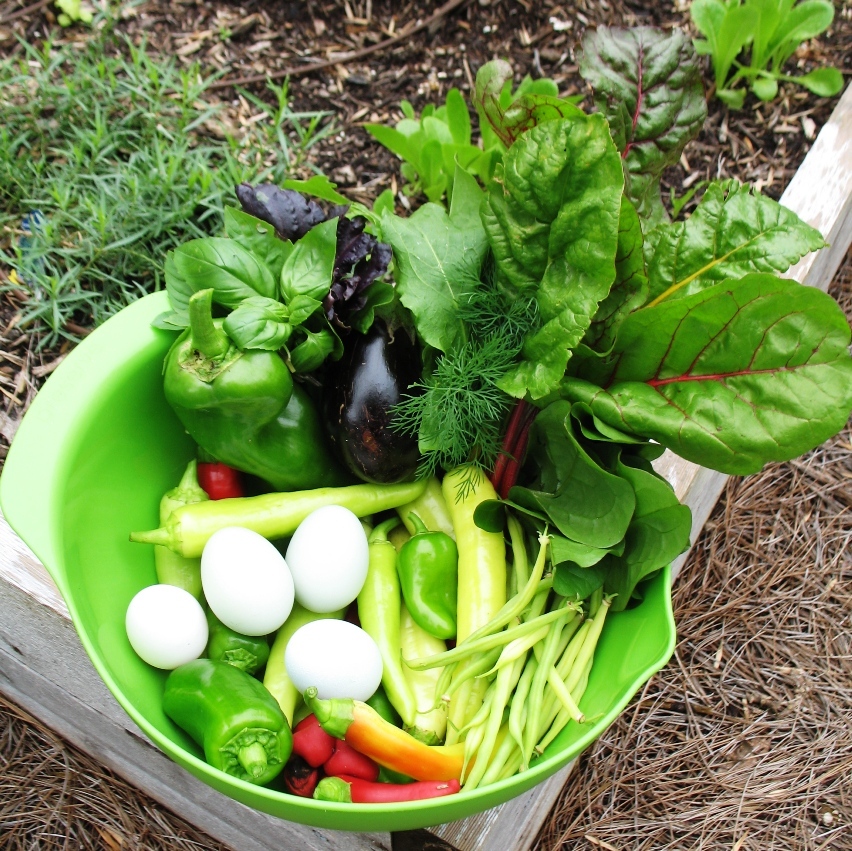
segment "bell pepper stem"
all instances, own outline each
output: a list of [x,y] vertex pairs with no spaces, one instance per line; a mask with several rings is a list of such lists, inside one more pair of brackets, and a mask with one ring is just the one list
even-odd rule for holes
[[368,543],[388,543],[388,534],[401,523],[399,517],[392,517],[377,525],[371,532],[368,537]]
[[230,346],[229,338],[225,332],[215,326],[212,315],[212,289],[205,289],[195,293],[189,298],[190,335],[193,347],[208,359],[214,360],[223,356],[228,350]]
[[267,756],[265,748],[259,742],[255,742],[242,748],[237,752],[237,757],[241,765],[248,775],[254,778],[260,777],[266,769],[267,765]]
[[304,701],[309,710],[314,714],[322,727],[333,736],[340,739],[344,739],[347,731],[354,719],[354,707],[352,699],[333,699],[323,700],[318,697],[318,688],[311,686],[304,692]]

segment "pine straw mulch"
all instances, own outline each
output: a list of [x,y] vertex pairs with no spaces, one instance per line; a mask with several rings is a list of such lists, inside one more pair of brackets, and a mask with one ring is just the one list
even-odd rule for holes
[[[809,455],[751,477],[731,479],[675,585],[674,604],[680,639],[673,661],[647,685],[605,735],[584,754],[536,840],[535,851],[569,848],[573,851],[661,851],[665,849],[715,851],[850,851],[852,847],[852,513],[852,428]],[[0,847],[9,851],[105,848],[109,851],[222,848],[0,697]],[[852,317],[852,252],[831,290]]]

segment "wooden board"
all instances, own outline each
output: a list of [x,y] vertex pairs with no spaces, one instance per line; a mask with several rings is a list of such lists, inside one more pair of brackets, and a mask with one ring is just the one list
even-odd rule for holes
[[[265,851],[270,848],[288,848],[360,851],[391,851],[391,837],[387,834],[358,834],[316,830],[266,816],[224,797],[182,770],[147,740],[109,693],[88,659],[68,618],[68,610],[46,571],[0,515],[0,691],[74,744],[234,851]],[[782,203],[822,232],[831,247],[803,259],[787,276],[806,284],[826,289],[852,242],[852,86],[846,92],[781,199]],[[393,845],[411,849],[424,846],[423,837],[466,851],[524,851],[529,848],[570,772],[571,766],[512,802],[462,821],[394,837]],[[692,541],[696,538],[721,493],[727,477],[666,453],[656,464],[693,513]],[[686,554],[676,561],[674,576],[685,561]]]

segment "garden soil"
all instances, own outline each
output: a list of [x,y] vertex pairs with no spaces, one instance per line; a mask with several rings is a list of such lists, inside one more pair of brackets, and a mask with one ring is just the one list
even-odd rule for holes
[[[679,643],[671,663],[648,683],[616,723],[584,754],[535,841],[535,848],[737,851],[852,851],[852,567],[848,542],[852,533],[852,434],[848,429],[814,453],[747,478],[732,478],[674,587]],[[586,29],[603,24],[689,27],[688,3],[602,1],[557,4],[546,0],[476,0],[424,3],[359,0],[272,3],[145,0],[122,5],[120,30],[169,57],[219,73],[222,113],[202,131],[214,135],[238,134],[259,113],[240,88],[266,98],[263,78],[289,76],[293,109],[329,111],[336,131],[314,148],[300,175],[324,171],[348,197],[368,202],[387,187],[413,207],[420,199],[403,196],[398,161],[374,143],[361,125],[365,122],[392,123],[400,118],[399,101],[409,99],[416,110],[442,99],[452,85],[468,92],[478,67],[493,57],[509,58],[517,74],[553,77],[564,95],[587,92],[576,66],[575,48]],[[210,849],[221,846],[87,757],[0,697],[0,848],[12,849]],[[708,125],[666,177],[666,192],[679,197],[704,179],[735,177],[778,199],[836,103],[784,85],[779,100],[767,105],[748,99],[743,110],[732,113],[711,97]],[[15,323],[22,305],[6,292],[0,298],[0,462],[28,403],[70,347],[45,351]],[[59,32],[49,3],[0,2],[0,55],[19,51],[15,36],[38,42],[50,31],[65,39],[85,40],[83,28]],[[852,73],[852,6],[838,1],[833,30],[801,48],[795,60],[802,72],[828,63]],[[830,290],[852,319],[852,255]],[[83,313],[74,324],[80,336],[91,330]]]

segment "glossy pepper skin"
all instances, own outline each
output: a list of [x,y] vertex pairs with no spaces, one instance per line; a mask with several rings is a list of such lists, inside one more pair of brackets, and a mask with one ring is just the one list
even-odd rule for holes
[[454,540],[444,532],[428,530],[417,514],[412,512],[408,518],[414,529],[414,534],[402,547],[399,553],[398,568],[403,597],[411,616],[419,626],[431,635],[443,639],[455,638],[457,629],[458,550]]
[[247,636],[232,629],[221,622],[212,611],[208,610],[206,614],[208,623],[208,632],[207,657],[212,660],[225,662],[251,674],[262,668],[268,661],[270,650],[268,639],[264,636]]
[[165,713],[203,748],[206,761],[212,766],[240,779],[259,785],[267,784],[282,771],[291,753],[292,735],[287,720],[275,700],[258,680],[227,663],[201,658],[178,667],[170,673],[166,681],[163,703]]
[[167,354],[164,367],[164,391],[167,400],[188,432],[203,450],[224,464],[259,477],[278,491],[290,491],[345,484],[348,479],[332,457],[319,416],[307,394],[293,382],[289,369],[277,352],[254,350],[242,352],[232,342],[222,327],[222,320],[214,320],[211,311],[212,289],[194,293],[189,302],[190,326],[176,341]]

